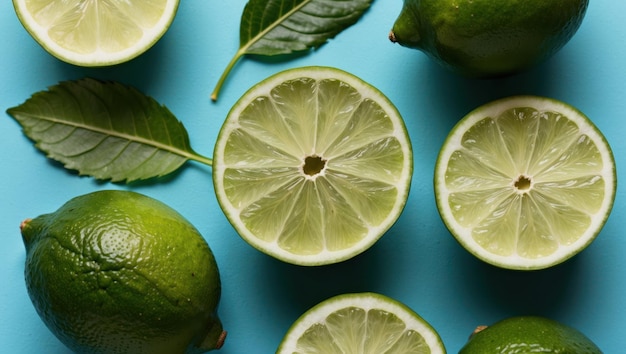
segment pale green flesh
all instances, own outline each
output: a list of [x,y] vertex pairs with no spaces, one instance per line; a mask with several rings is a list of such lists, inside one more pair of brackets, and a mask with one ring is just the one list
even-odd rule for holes
[[[397,184],[405,184],[400,180],[405,168],[405,155],[390,118],[380,106],[372,100],[365,98],[354,88],[339,80],[298,78],[274,87],[268,95],[258,97],[241,112],[236,129],[231,132],[224,148],[224,192],[245,226],[255,237],[265,242],[276,244],[280,248],[297,255],[314,255],[326,251],[344,250],[367,238],[373,228],[380,227],[387,219],[396,206],[399,195]],[[306,157],[317,158],[317,170],[306,174],[303,169]]]
[[471,237],[484,249],[496,255],[507,256],[515,255],[531,259],[544,257],[554,253],[560,246],[573,244],[590,226],[595,213],[601,209],[605,196],[605,184],[602,157],[594,142],[580,131],[572,121],[552,112],[539,112],[531,108],[517,108],[505,112],[501,116],[484,118],[466,132],[461,141],[461,147],[451,154],[445,177],[446,188],[450,191],[448,200],[453,217],[460,226],[471,230]]
[[82,1],[52,0],[25,0],[26,7],[36,23],[47,32],[49,38],[61,47],[76,53],[87,54],[99,51],[110,53],[118,52],[131,47],[142,39],[146,30],[154,27],[164,14],[168,0],[86,0]]
[[339,310],[330,314],[323,323],[316,323],[304,332],[297,342],[297,347],[294,353],[303,354],[383,354],[387,353],[420,354],[426,354],[431,353],[430,348],[422,336],[416,331],[407,329],[403,320],[391,313],[383,310],[373,309],[366,311],[362,308],[348,307]]

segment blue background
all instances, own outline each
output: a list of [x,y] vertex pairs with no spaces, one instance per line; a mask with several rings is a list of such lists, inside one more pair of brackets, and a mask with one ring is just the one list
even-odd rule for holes
[[[619,171],[625,160],[626,71],[624,67],[626,28],[623,22],[626,1],[592,1],[579,32],[554,58],[522,74],[504,79],[479,81],[457,77],[436,66],[420,52],[391,44],[386,37],[401,7],[401,0],[377,0],[360,21],[317,50],[285,60],[244,58],[234,69],[215,104],[208,98],[223,69],[238,48],[239,19],[246,1],[182,0],[175,22],[165,36],[149,52],[130,62],[110,68],[82,68],[63,63],[46,53],[22,28],[9,0],[0,2],[0,110],[0,159],[2,166],[0,189],[0,351],[7,353],[70,353],[42,324],[27,296],[23,275],[25,253],[18,228],[22,219],[53,211],[70,198],[100,189],[132,189],[163,201],[183,214],[205,235],[220,265],[224,291],[219,313],[229,334],[221,353],[273,353],[292,322],[307,309],[328,297],[347,292],[375,291],[390,296],[410,306],[437,329],[450,353],[457,353],[476,324],[487,324],[513,315],[536,314],[550,317],[582,330],[607,353],[623,353],[626,325],[625,284],[626,246],[623,231],[626,207],[622,188],[618,188],[614,211],[596,241],[576,258],[554,268],[533,272],[508,271],[486,265],[463,250],[446,230],[435,208],[432,183],[434,164],[439,149],[451,127],[470,110],[493,99],[514,94],[532,94],[552,97],[572,104],[589,116],[606,136],[614,151]],[[305,268],[282,263],[253,249],[235,233],[220,210],[213,191],[210,167],[191,162],[178,172],[158,182],[126,186],[78,176],[44,157],[22,133],[19,125],[3,111],[23,102],[32,94],[64,80],[92,77],[120,81],[134,86],[169,107],[188,129],[192,146],[200,153],[211,157],[218,130],[232,104],[253,84],[281,70],[306,65],[326,65],[344,69],[373,84],[388,96],[404,116],[413,143],[415,167],[410,198],[401,218],[375,246],[358,257],[337,265]]]

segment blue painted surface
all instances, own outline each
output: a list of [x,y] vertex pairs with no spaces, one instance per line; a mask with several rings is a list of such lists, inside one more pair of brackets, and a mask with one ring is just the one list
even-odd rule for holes
[[481,81],[460,78],[437,67],[420,52],[391,44],[386,37],[402,5],[400,0],[376,1],[364,18],[318,50],[287,60],[257,60],[248,57],[237,63],[216,104],[208,98],[218,78],[238,46],[239,19],[246,1],[230,0],[226,6],[224,1],[183,1],[171,29],[151,50],[133,61],[110,68],[91,69],[72,66],[50,56],[26,33],[15,15],[10,1],[0,2],[0,110],[20,104],[33,93],[64,80],[92,77],[120,81],[134,86],[167,106],[188,128],[193,149],[210,157],[218,131],[230,107],[251,85],[280,70],[307,65],[328,65],[349,71],[376,86],[392,100],[404,117],[413,143],[415,168],[409,203],[397,223],[374,247],[352,260],[332,266],[305,268],[284,264],[254,250],[237,235],[223,215],[214,196],[210,167],[192,163],[162,182],[127,186],[77,176],[45,158],[21,132],[19,125],[6,114],[0,117],[0,180],[0,346],[3,353],[70,353],[42,324],[28,298],[23,277],[24,251],[18,227],[22,219],[53,211],[68,199],[91,191],[112,188],[129,188],[156,198],[177,209],[201,230],[213,249],[220,266],[223,282],[223,297],[219,312],[230,335],[221,353],[273,353],[290,324],[307,309],[330,296],[347,292],[374,291],[390,296],[410,306],[437,329],[450,353],[458,352],[474,326],[519,314],[539,314],[559,320],[583,331],[607,353],[622,353],[626,323],[625,286],[626,244],[623,230],[626,208],[623,191],[619,187],[613,212],[598,239],[578,257],[551,269],[527,273],[498,269],[474,259],[455,242],[440,220],[434,202],[432,180],[435,158],[449,130],[465,113],[490,100],[514,94],[532,94],[553,97],[575,105],[596,123],[612,146],[619,169],[626,162],[625,117],[626,70],[626,27],[623,23],[626,1],[592,1],[582,26],[573,39],[554,58],[522,74],[504,79]]

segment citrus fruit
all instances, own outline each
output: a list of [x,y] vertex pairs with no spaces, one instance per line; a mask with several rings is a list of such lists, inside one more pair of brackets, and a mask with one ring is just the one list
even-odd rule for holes
[[460,350],[459,354],[522,354],[541,353],[564,354],[602,354],[602,352],[591,340],[578,330],[559,322],[547,318],[535,316],[518,316],[502,320],[490,326],[481,326],[472,334],[464,347]]
[[468,77],[485,78],[509,75],[519,72],[550,57],[562,48],[578,30],[584,18],[589,0],[510,0],[505,2],[496,0],[467,0],[451,1],[429,0],[405,0],[400,13],[393,26],[389,36],[390,40],[407,47],[420,50],[445,67]]
[[442,354],[446,353],[442,340],[432,326],[407,306],[386,296],[374,293],[355,293],[335,296],[320,303],[307,311],[293,323],[283,339],[276,354],[343,354],[348,353],[371,354]]
[[580,111],[563,102],[548,98],[532,96],[514,96],[494,101],[472,111],[457,123],[444,142],[437,160],[434,182],[437,207],[444,222],[456,239],[470,252],[482,260],[501,267],[515,269],[542,269],[562,262],[578,253],[594,240],[607,220],[614,202],[616,187],[616,174],[615,163],[610,146],[598,128]]
[[330,67],[302,67],[281,72],[262,81],[245,93],[231,109],[218,135],[213,160],[213,176],[216,194],[221,207],[232,225],[245,240],[259,250],[286,262],[302,265],[317,265],[333,263],[348,259],[366,250],[397,220],[407,200],[412,174],[412,152],[408,135],[399,112],[381,92],[352,74]]
[[109,190],[94,192],[73,198],[52,213],[25,220],[20,227],[26,249],[25,277],[28,293],[39,315],[50,330],[68,347],[77,353],[117,353],[150,354],[201,353],[221,347],[225,337],[217,311],[221,288],[218,267],[208,244],[195,228],[177,212],[159,201],[134,192]]
[[13,4],[18,17],[22,24],[34,39],[48,52],[59,59],[69,63],[81,66],[105,66],[125,62],[138,56],[154,45],[168,29],[174,18],[178,8],[179,0],[153,0],[149,1],[135,0],[86,1],[80,0],[13,0]]

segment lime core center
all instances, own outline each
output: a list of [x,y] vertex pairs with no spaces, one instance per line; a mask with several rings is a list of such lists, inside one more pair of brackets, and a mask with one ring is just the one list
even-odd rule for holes
[[520,175],[516,181],[514,183],[514,187],[520,192],[527,192],[530,190],[532,181],[531,178],[523,175]]
[[303,170],[305,174],[310,176],[314,176],[320,173],[324,169],[326,164],[326,160],[316,155],[311,156],[307,156],[304,161]]

